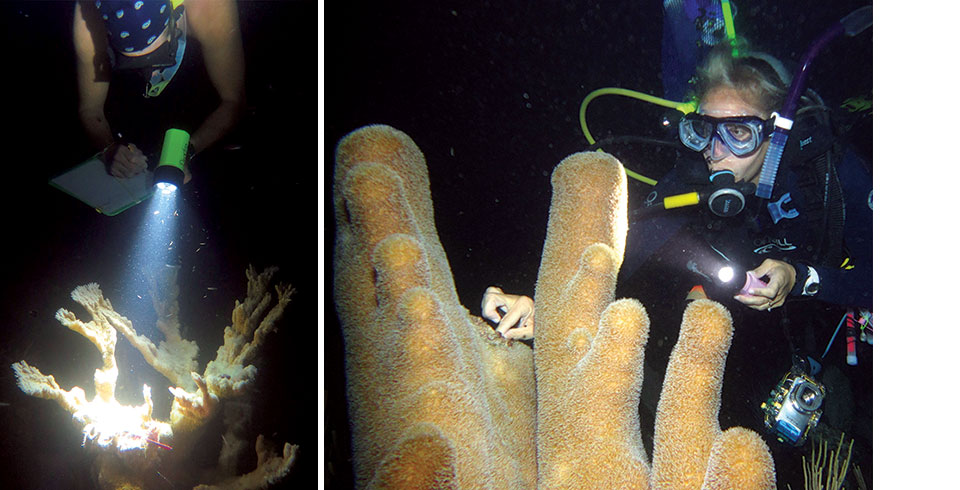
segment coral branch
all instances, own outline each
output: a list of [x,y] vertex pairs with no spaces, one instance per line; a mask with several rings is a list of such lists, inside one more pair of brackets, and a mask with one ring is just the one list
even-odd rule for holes
[[278,300],[264,317],[265,313],[273,300],[268,291],[268,285],[277,268],[269,268],[259,275],[252,267],[247,270],[248,286],[248,294],[243,303],[237,301],[233,312],[233,325],[224,329],[224,342],[217,352],[217,357],[207,364],[203,377],[211,392],[218,397],[234,397],[242,393],[253,380],[257,372],[255,366],[251,362],[258,351],[266,335],[273,331],[295,292],[293,287],[279,284],[276,288]]
[[117,340],[116,331],[109,320],[120,318],[113,309],[109,301],[104,298],[98,284],[92,283],[74,289],[70,296],[85,308],[94,319],[90,322],[79,321],[75,314],[64,309],[58,310],[55,316],[63,325],[85,337],[97,347],[101,354],[103,364],[102,368],[96,370],[94,377],[96,396],[104,403],[114,402],[114,394],[118,373],[115,357],[115,348]]
[[[156,280],[150,285],[158,315],[158,327],[167,338],[157,346],[148,338],[136,332],[131,321],[116,312],[95,283],[79,286],[70,295],[85,308],[92,318],[88,323],[62,308],[54,315],[63,325],[87,338],[101,352],[102,366],[94,372],[95,397],[88,401],[82,388],[63,391],[54,379],[22,360],[12,365],[19,387],[29,395],[56,400],[82,428],[84,445],[101,449],[95,460],[95,475],[103,488],[144,488],[159,474],[156,470],[162,459],[176,466],[190,466],[191,446],[197,443],[198,429],[215,415],[221,398],[238,396],[254,377],[256,369],[252,362],[267,335],[274,330],[294,292],[291,286],[276,286],[278,302],[273,305],[268,285],[275,268],[260,274],[251,268],[247,270],[249,296],[235,308],[234,318],[239,323],[226,329],[224,346],[218,351],[223,355],[208,364],[205,376],[197,375],[196,344],[180,337],[175,269],[167,272],[165,289]],[[150,365],[176,383],[170,390],[174,397],[168,422],[154,419],[151,389],[146,384],[143,388],[144,404],[132,406],[119,403],[114,396],[119,372],[115,357],[118,330],[139,350]],[[295,459],[298,446],[286,444],[282,457],[267,450],[261,438],[257,440],[258,466],[256,471],[233,480],[234,488],[264,488],[286,475]],[[235,447],[242,446],[231,431]],[[131,450],[139,456],[129,457]]]
[[256,451],[258,459],[257,468],[252,472],[220,484],[210,485],[196,485],[193,490],[259,490],[278,482],[287,475],[295,461],[299,446],[286,443],[283,449],[282,455],[277,455],[275,451],[268,448],[262,434],[257,437],[256,444]]
[[579,153],[569,157],[559,164],[552,177],[554,191],[535,299],[537,307],[537,347],[535,353],[538,405],[538,483],[548,488],[583,488],[587,486],[608,486],[618,488],[647,488],[646,458],[641,444],[637,411],[642,380],[643,356],[649,325],[645,309],[635,300],[622,300],[612,304],[617,273],[622,259],[626,224],[626,183],[624,171],[615,158],[602,153]]
[[156,326],[165,337],[157,346],[148,337],[138,334],[130,321],[122,317],[113,320],[113,325],[141,354],[149,365],[162,374],[176,386],[190,386],[192,382],[191,373],[198,370],[197,356],[198,348],[196,342],[181,338],[180,331],[177,275],[178,267],[164,266],[161,271],[147,274],[150,294],[157,316]]
[[86,401],[85,393],[81,388],[75,387],[69,392],[62,390],[56,382],[53,376],[43,374],[36,368],[23,361],[19,361],[11,366],[14,370],[18,385],[22,391],[29,395],[41,398],[56,400],[63,409],[75,414]]
[[174,401],[171,407],[170,419],[178,433],[191,432],[200,426],[214,411],[219,401],[218,397],[210,393],[203,377],[196,373],[192,373],[192,378],[199,391],[189,392],[179,387],[170,387],[169,391],[174,395]]

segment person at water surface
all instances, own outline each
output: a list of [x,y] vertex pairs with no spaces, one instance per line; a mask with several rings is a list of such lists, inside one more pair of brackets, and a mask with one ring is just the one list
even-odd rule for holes
[[[187,65],[183,60],[188,40],[195,40],[199,45],[206,73],[220,101],[196,128],[182,128],[190,133],[191,154],[202,152],[225,136],[240,120],[245,104],[244,59],[236,0],[211,1],[193,0],[160,1],[156,0],[80,0],[75,3],[73,33],[76,57],[80,121],[94,148],[102,149],[109,173],[127,179],[147,169],[147,158],[141,146],[130,140],[121,141],[105,110],[108,97],[123,97],[111,89],[114,76],[122,72],[140,74],[140,83],[148,84],[142,97],[159,98],[176,73]],[[191,105],[186,100],[162,99],[163,110]],[[126,116],[148,121],[154,118],[154,114],[147,113]],[[167,128],[157,127],[154,131],[160,136]]]

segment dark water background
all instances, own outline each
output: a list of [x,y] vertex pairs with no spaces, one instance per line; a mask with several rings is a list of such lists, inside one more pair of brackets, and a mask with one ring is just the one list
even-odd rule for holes
[[[180,315],[184,336],[200,344],[200,370],[214,358],[235,302],[246,295],[245,268],[279,266],[275,279],[298,289],[277,330],[266,338],[252,394],[253,421],[246,436],[251,444],[241,463],[243,473],[257,465],[252,443],[260,432],[281,448],[284,441],[301,445],[298,460],[284,488],[314,488],[317,480],[318,433],[316,408],[321,396],[315,388],[317,287],[317,154],[316,81],[318,23],[316,1],[239,1],[240,20],[247,66],[248,113],[239,128],[223,142],[235,150],[212,149],[195,167],[195,180],[185,187],[179,209],[179,230],[174,238],[180,270]],[[93,153],[86,145],[76,114],[77,101],[71,29],[73,1],[0,2],[0,36],[6,53],[3,74],[6,192],[2,196],[6,261],[0,316],[0,403],[0,420],[1,488],[24,489],[90,488],[90,455],[80,447],[81,433],[57,403],[27,396],[17,388],[10,364],[23,359],[54,377],[64,390],[79,385],[91,396],[93,370],[101,365],[95,346],[56,322],[53,314],[62,307],[88,318],[82,307],[70,299],[70,292],[79,285],[97,281],[118,312],[129,317],[140,332],[157,339],[148,305],[131,282],[130,258],[140,252],[133,241],[149,207],[143,203],[115,217],[106,217],[46,184],[49,178],[88,158]],[[139,354],[121,337],[116,351],[120,370],[117,396],[122,402],[139,404],[142,383],[152,385],[155,417],[165,419],[170,407],[169,382],[148,368]],[[165,101],[159,112],[187,113],[205,106],[212,92],[201,71],[183,70],[168,88],[185,96]],[[220,444],[217,426],[191,457],[205,466],[215,466]],[[130,114],[126,116],[150,122],[148,114]],[[138,142],[143,146],[158,145],[162,126],[155,141]],[[155,488],[171,488],[158,478]]]
[[[561,159],[588,146],[579,127],[578,112],[583,97],[596,88],[617,86],[661,96],[660,63],[663,2],[617,1],[570,2],[360,2],[325,5],[323,116],[325,287],[331,288],[331,253],[334,229],[330,205],[335,142],[353,129],[372,123],[389,124],[409,134],[427,157],[437,227],[463,304],[477,316],[484,287],[500,284],[505,290],[532,295],[545,234],[550,195],[550,172]],[[789,351],[779,326],[765,325],[748,312],[733,311],[737,330],[727,365],[720,427],[742,425],[762,433],[759,405],[790,365]],[[808,44],[829,25],[867,2],[784,2],[737,1],[736,33],[781,59],[798,61]],[[348,424],[344,403],[343,346],[330,293],[325,295],[324,355],[326,407],[324,481],[334,489],[352,485]],[[847,367],[836,344],[825,362],[843,396],[834,397],[837,413],[822,425],[842,427],[856,438],[854,462],[861,466],[869,484],[872,477],[872,365],[870,348],[861,353],[861,366]],[[823,50],[814,63],[809,81],[834,107],[850,96],[872,94],[872,30],[855,39],[840,39]],[[681,309],[655,291],[617,292],[638,298],[648,307],[653,323],[648,349],[641,421],[647,451],[651,451],[652,414],[666,362],[676,337]],[[663,108],[621,97],[605,95],[591,103],[587,118],[595,138],[622,135],[662,136],[657,127]],[[801,455],[810,451],[787,448],[766,436],[775,456],[779,485],[802,489]],[[626,149],[619,157],[627,165],[656,177],[672,165],[672,152],[648,148]],[[821,353],[839,317],[828,312],[813,343]],[[854,135],[856,145],[869,157],[872,153],[872,132],[868,129]],[[647,192],[642,184],[631,184],[631,193]]]

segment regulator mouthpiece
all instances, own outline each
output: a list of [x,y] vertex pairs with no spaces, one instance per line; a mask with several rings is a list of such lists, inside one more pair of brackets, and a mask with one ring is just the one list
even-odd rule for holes
[[722,217],[730,217],[738,214],[745,208],[745,198],[742,189],[735,182],[735,176],[730,170],[722,170],[712,174],[709,179],[714,186],[714,189],[707,198],[708,208],[716,215]]
[[179,129],[171,128],[166,131],[159,161],[154,173],[156,189],[163,195],[171,194],[184,184],[184,169],[189,142],[189,133]]

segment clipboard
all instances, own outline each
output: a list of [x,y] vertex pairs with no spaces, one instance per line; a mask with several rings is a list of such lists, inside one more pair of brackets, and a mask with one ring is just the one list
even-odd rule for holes
[[154,195],[153,172],[148,170],[129,178],[119,178],[109,174],[104,163],[98,154],[74,167],[66,172],[49,180],[49,184],[94,208],[99,212],[108,216],[114,216]]

